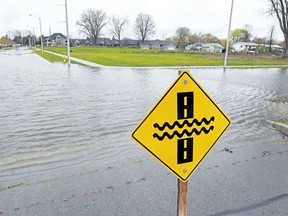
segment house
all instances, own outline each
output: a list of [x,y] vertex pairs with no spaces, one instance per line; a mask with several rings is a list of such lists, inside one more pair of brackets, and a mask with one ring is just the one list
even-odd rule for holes
[[237,53],[243,52],[248,53],[255,53],[256,49],[258,46],[258,44],[250,42],[239,42],[237,43],[233,45],[232,44],[232,49]]
[[138,40],[129,39],[125,39],[123,40],[122,41],[122,46],[128,48],[140,48],[140,42],[142,41]]
[[132,48],[150,49],[154,49],[169,50],[174,50],[176,49],[176,45],[175,43],[163,40],[145,40],[143,43],[141,40],[125,39],[126,40],[122,40],[122,43],[121,41],[123,47]]
[[91,46],[92,44],[92,43],[91,39],[87,38],[88,39],[71,39],[69,40],[73,47],[74,46]]
[[112,40],[108,39],[110,40],[106,40],[106,46],[111,47],[120,47],[121,43],[121,40],[119,44],[119,42],[120,41],[113,38]]
[[191,45],[187,45],[185,48],[185,50],[201,50],[202,44],[189,44]]
[[203,44],[201,48],[201,50],[203,50],[207,52],[220,53],[221,53],[225,52],[225,48],[221,45],[218,43],[205,43],[207,44]]
[[110,38],[98,38],[97,43],[98,46],[100,46],[113,47],[120,46],[118,41],[114,39],[111,40]]
[[67,41],[66,36],[61,33],[53,33],[52,35],[45,37],[43,37],[43,45],[47,47],[65,47],[67,45]]
[[53,33],[50,38],[51,38],[51,46],[63,47],[67,45],[67,41],[66,36],[61,33]]
[[[282,53],[284,50],[285,49],[281,46],[277,45],[271,45],[271,50],[273,53],[278,53],[276,52],[280,53],[278,52]],[[270,47],[268,44],[265,44],[264,46],[269,49]]]
[[13,41],[4,37],[0,38],[0,47],[15,47],[16,45],[17,44]]
[[153,49],[170,50],[175,50],[176,48],[176,44],[172,42],[161,40],[147,40],[143,42],[140,42],[140,48],[143,49]]

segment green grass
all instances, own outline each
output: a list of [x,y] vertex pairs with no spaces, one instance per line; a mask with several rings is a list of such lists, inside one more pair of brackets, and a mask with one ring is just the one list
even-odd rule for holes
[[[64,58],[59,56],[54,55],[49,53],[44,52],[43,54],[41,51],[42,50],[34,50],[35,53],[47,60],[52,63],[56,62],[60,62],[64,63]],[[70,62],[73,64],[78,64],[82,65],[80,63],[73,61]]]
[[29,186],[26,184],[20,183],[20,184],[8,186],[6,187],[0,187],[0,191],[5,191],[3,190],[11,189],[16,187],[25,186]]
[[277,121],[277,122],[288,125],[288,119],[280,119],[278,120]]
[[49,53],[44,52],[43,54],[41,51],[42,50],[34,50],[34,52],[50,62],[63,62],[63,58]]
[[[212,53],[197,51],[176,51],[178,50],[168,51],[155,50],[153,49],[149,50],[132,48],[111,48],[89,47],[71,47],[72,51],[71,56],[107,66],[128,66],[132,67],[151,66],[224,66],[224,54],[218,53]],[[253,66],[270,67],[277,66],[288,67],[288,60],[278,56],[274,56],[243,54],[230,54],[228,60],[228,66]],[[47,50],[66,55],[66,48],[46,48]],[[51,54],[46,54],[49,56],[42,56],[48,60],[52,59]],[[58,57],[60,62],[64,60],[60,57]]]
[[270,99],[269,100],[269,101],[277,103],[288,103],[288,96],[277,96],[277,97]]

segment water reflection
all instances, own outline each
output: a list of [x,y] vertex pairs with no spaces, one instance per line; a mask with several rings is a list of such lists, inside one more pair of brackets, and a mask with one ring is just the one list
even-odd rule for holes
[[[138,154],[143,154],[142,150],[130,140],[129,135],[132,130],[177,77],[178,73],[177,69],[156,69],[92,68],[73,65],[70,69],[61,63],[51,64],[28,50],[12,50],[10,51],[0,52],[0,102],[0,178],[7,177],[21,173],[28,173],[48,169],[57,169],[65,167],[85,165],[93,163],[100,163]],[[275,113],[276,106],[267,99],[280,95],[285,95],[288,91],[288,78],[287,69],[227,69],[225,73],[222,69],[190,69],[193,75],[225,111],[232,120],[232,126],[220,141],[226,145],[237,146],[252,142],[254,140],[267,140],[279,137],[279,133],[272,129],[267,121],[278,117],[281,113]]]

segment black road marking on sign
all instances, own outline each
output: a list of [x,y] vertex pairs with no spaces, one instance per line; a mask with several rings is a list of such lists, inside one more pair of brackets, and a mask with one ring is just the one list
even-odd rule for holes
[[193,161],[193,138],[189,138],[185,139],[178,139],[177,146],[178,151],[177,152],[177,164],[181,164],[191,162]]
[[179,131],[174,131],[171,135],[167,132],[164,132],[162,136],[158,135],[160,134],[154,133],[153,136],[155,138],[156,138],[161,141],[166,137],[171,140],[172,138],[173,140],[174,136],[177,136],[178,138],[182,138],[185,134],[190,137],[191,136],[195,133],[196,135],[200,135],[203,131],[206,135],[207,134],[214,129],[214,126],[210,126],[208,130],[204,127],[202,127],[199,131],[195,128],[194,127],[190,133],[189,131],[185,129],[182,133],[177,132]]
[[181,123],[178,121],[176,121],[172,124],[171,125],[167,122],[166,122],[161,126],[157,123],[156,122],[153,126],[161,131],[163,131],[166,127],[170,129],[171,130],[175,128],[177,125],[181,130],[186,124],[188,127],[192,127],[195,123],[197,126],[201,126],[203,122],[204,123],[207,125],[208,125],[215,120],[215,118],[213,115],[209,120],[204,117],[201,121],[196,120],[198,119],[193,119],[193,121],[191,123],[187,120],[183,120],[185,121]]
[[177,93],[177,118],[178,120],[183,119],[194,118],[194,92],[179,92],[181,93]]

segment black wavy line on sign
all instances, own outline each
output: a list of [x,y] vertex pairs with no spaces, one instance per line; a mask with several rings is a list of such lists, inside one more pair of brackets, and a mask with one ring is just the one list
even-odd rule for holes
[[199,132],[196,128],[193,128],[191,132],[190,132],[187,130],[186,129],[182,131],[182,133],[177,132],[179,131],[174,131],[171,135],[167,132],[164,132],[162,136],[158,135],[160,134],[154,133],[153,136],[155,138],[156,138],[161,141],[166,137],[171,140],[172,138],[173,140],[174,136],[178,136],[176,137],[181,138],[186,134],[188,136],[192,136],[193,133],[197,134],[195,135],[200,135],[203,131],[206,135],[207,134],[214,129],[214,126],[210,126],[210,128],[208,130],[204,127],[201,128]]
[[193,121],[191,123],[187,120],[181,123],[179,121],[175,121],[171,126],[168,122],[166,122],[161,126],[157,123],[153,124],[154,128],[158,128],[161,131],[163,131],[167,126],[170,130],[173,129],[177,126],[181,129],[182,128],[186,125],[189,127],[192,127],[195,123],[197,126],[201,126],[203,122],[204,123],[207,125],[208,125],[215,120],[215,117],[213,116],[209,119],[211,120],[207,120],[204,116],[201,121],[196,120],[198,119],[193,119]]

